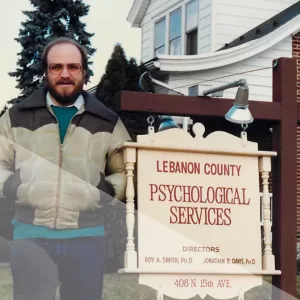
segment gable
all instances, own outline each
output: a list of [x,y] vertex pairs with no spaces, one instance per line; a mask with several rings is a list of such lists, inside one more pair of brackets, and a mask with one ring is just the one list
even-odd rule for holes
[[134,0],[134,2],[127,17],[127,21],[129,21],[132,25],[132,27],[140,27],[141,23],[148,8],[151,1],[152,0]]

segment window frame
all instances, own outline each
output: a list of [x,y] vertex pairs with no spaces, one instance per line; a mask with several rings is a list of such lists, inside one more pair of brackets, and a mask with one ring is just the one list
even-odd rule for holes
[[[198,44],[199,38],[199,0],[189,0],[189,1],[185,3],[185,47],[184,51],[185,55],[196,55],[198,54],[198,50],[199,42]],[[187,9],[188,5],[189,5],[194,2],[197,3],[197,22],[196,26],[192,27],[188,29],[187,18],[188,20]],[[188,36],[195,31],[196,31],[196,42],[197,40],[196,49],[196,54],[189,54],[189,45]]]
[[[180,7],[174,10],[169,13],[169,37],[168,41],[169,45],[169,49],[168,54],[171,55],[181,55],[182,41],[182,33],[183,15],[183,10],[181,5]],[[179,35],[172,38],[170,37],[171,29],[171,15],[179,11],[180,11],[179,16],[180,14],[180,26]],[[171,51],[171,46],[172,42],[177,41],[175,40],[179,40],[180,50],[180,54],[172,54]]]
[[[193,97],[199,96],[199,85],[197,84],[193,84],[195,85],[192,85],[188,87],[188,96],[195,96]],[[196,95],[195,95],[192,93],[190,92],[194,89],[196,89],[197,93],[196,91]]]
[[[156,55],[157,50],[163,48],[164,46],[165,50],[164,53],[166,50],[166,33],[167,19],[165,16],[157,20],[154,24],[154,53],[155,57]],[[163,22],[163,20],[165,24],[164,25],[164,43],[158,47],[155,46],[157,46],[156,43],[156,28],[158,27],[156,27],[159,23]]]
[[180,55],[187,55],[187,41],[186,22],[186,18],[187,14],[186,11],[187,5],[191,2],[196,1],[198,9],[198,24],[196,28],[198,29],[197,36],[197,55],[198,53],[198,49],[199,45],[198,41],[199,35],[199,18],[200,0],[187,0],[183,1],[179,0],[171,6],[167,7],[164,11],[152,17],[152,30],[153,34],[151,40],[152,38],[152,43],[151,50],[153,57],[157,57],[157,48],[155,46],[155,25],[161,20],[165,19],[166,23],[165,30],[165,50],[163,54],[158,54],[159,55],[170,55],[170,17],[171,13],[181,9],[181,30],[180,41]]

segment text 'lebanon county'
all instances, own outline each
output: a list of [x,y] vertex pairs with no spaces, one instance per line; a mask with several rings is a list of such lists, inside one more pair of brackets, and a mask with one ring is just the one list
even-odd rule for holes
[[[156,171],[159,173],[171,173],[194,174],[202,174],[202,171],[205,175],[232,176],[240,176],[241,165],[228,164],[212,163],[206,163],[202,164],[198,162],[180,162],[170,161],[162,160],[164,161],[156,160]],[[201,166],[203,167],[201,170]]]

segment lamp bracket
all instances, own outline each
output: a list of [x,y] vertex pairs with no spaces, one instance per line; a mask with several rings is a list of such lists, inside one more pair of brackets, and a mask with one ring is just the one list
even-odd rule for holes
[[241,126],[243,130],[241,132],[241,139],[243,147],[246,147],[247,145],[248,140],[247,139],[247,134],[246,129],[248,128],[248,124],[241,124]]
[[228,83],[227,84],[216,87],[209,89],[203,91],[203,96],[207,96],[206,95],[221,91],[223,91],[230,88],[245,86],[247,85],[247,83],[246,79],[242,79]]
[[241,126],[243,130],[243,132],[246,132],[247,127],[248,129],[248,124],[241,124]]
[[148,134],[151,134],[155,132],[153,124],[154,122],[154,118],[152,115],[147,118],[148,125],[149,123],[148,130]]

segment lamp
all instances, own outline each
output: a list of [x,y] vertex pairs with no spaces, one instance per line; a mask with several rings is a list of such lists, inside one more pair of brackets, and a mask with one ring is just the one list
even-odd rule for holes
[[205,96],[216,92],[223,91],[230,88],[238,87],[238,92],[237,90],[236,96],[233,107],[226,113],[225,118],[229,121],[233,123],[242,124],[243,127],[248,124],[253,122],[253,118],[248,107],[248,103],[249,89],[247,83],[245,79],[240,79],[240,80],[228,83],[218,87],[216,87],[203,91],[203,95]]
[[[147,71],[146,71],[140,76],[139,81],[139,85],[140,89],[146,92],[154,93],[165,94],[184,95],[181,93],[171,89],[168,85],[164,83],[154,79],[151,75],[151,72]],[[171,116],[167,115],[159,115],[158,117],[160,124],[158,131],[162,131],[173,128],[180,128],[176,123]]]
[[233,123],[242,124],[248,124],[253,122],[253,118],[249,109],[248,101],[249,91],[248,86],[246,84],[239,86],[233,106],[226,114],[225,116],[226,120],[227,120]]
[[159,132],[162,131],[173,128],[179,128],[179,127],[176,123],[171,116],[165,115],[159,115],[160,125],[158,129]]

